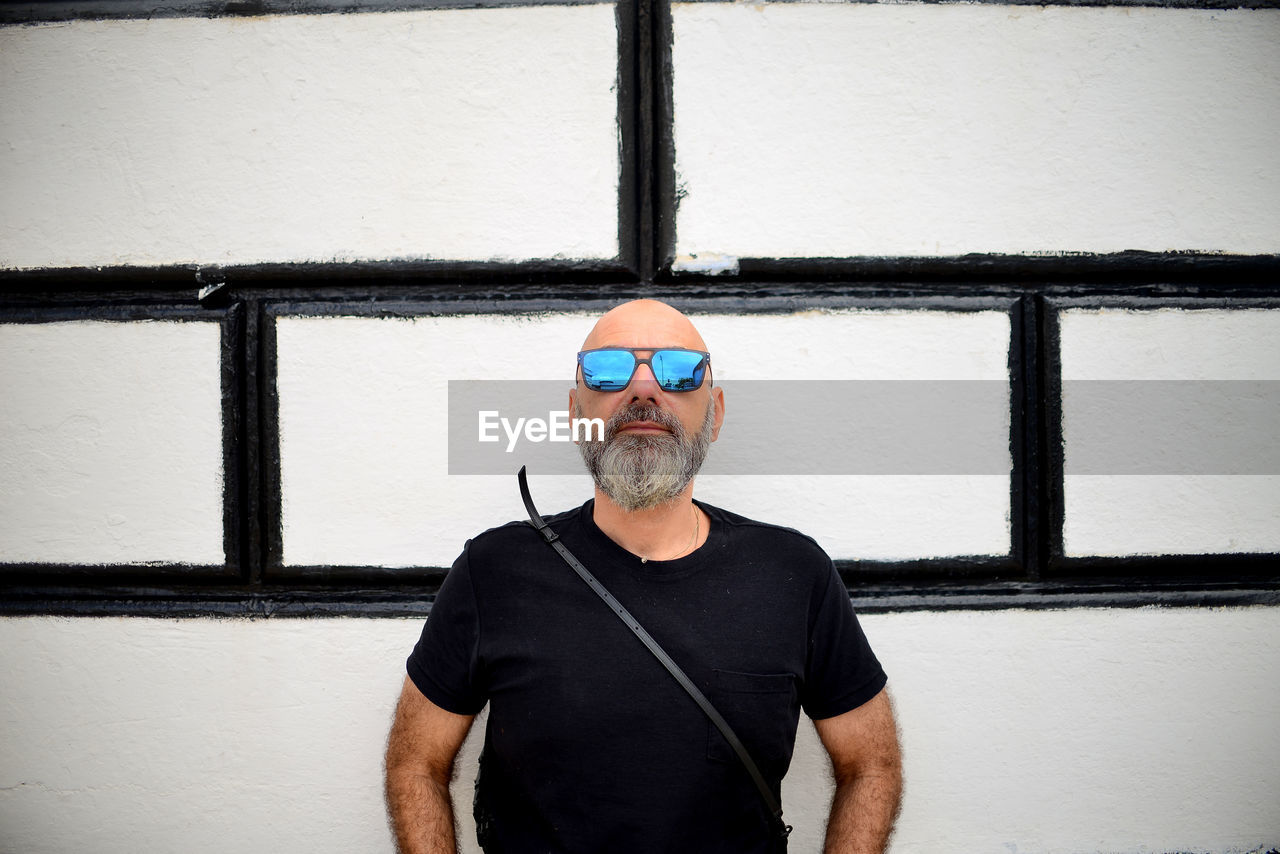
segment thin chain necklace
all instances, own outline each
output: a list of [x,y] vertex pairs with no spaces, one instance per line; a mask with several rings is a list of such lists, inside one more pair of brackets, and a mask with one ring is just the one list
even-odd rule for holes
[[[692,506],[695,523],[694,531],[690,541],[680,552],[663,560],[673,560],[684,555],[692,550],[697,540],[700,530],[700,518],[698,514],[696,506]],[[642,563],[647,563],[650,559],[642,556],[640,559]]]

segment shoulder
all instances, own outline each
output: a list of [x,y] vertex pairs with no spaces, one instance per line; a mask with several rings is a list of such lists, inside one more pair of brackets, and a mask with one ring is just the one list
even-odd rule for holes
[[[514,520],[502,525],[488,529],[470,538],[464,546],[464,556],[470,564],[483,563],[491,559],[509,559],[512,555],[530,547],[542,545],[542,538],[527,520]],[[577,521],[582,508],[578,507],[542,518],[559,534],[563,534],[566,528],[573,526]]]
[[793,528],[752,519],[699,501],[698,505],[709,515],[713,523],[723,525],[729,542],[742,546],[761,547],[783,550],[801,560],[810,559],[824,567],[830,566],[830,558],[822,547],[810,536]]

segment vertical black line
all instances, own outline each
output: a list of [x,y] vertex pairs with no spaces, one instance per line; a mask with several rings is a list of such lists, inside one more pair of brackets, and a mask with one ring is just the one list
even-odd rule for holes
[[263,556],[261,513],[261,476],[260,453],[262,438],[259,419],[260,403],[259,391],[261,310],[260,302],[254,297],[243,304],[245,332],[239,356],[239,383],[242,390],[243,407],[240,424],[242,439],[241,464],[245,473],[241,487],[241,525],[246,533],[242,547],[242,565],[251,584],[261,583]]
[[282,516],[278,390],[277,386],[278,366],[276,317],[261,308],[257,352],[258,372],[255,378],[258,391],[258,409],[257,418],[259,439],[257,456],[260,475],[260,505],[256,514],[261,529],[259,576],[254,580],[259,582],[282,564]]
[[245,495],[247,479],[253,475],[245,457],[245,433],[243,429],[246,398],[241,381],[243,374],[242,354],[245,346],[245,322],[243,305],[230,306],[221,323],[219,362],[220,366],[222,435],[223,455],[223,538],[225,567],[243,579],[246,573]]
[[675,162],[673,91],[674,79],[672,52],[673,30],[670,0],[640,0],[651,5],[647,50],[649,54],[651,128],[649,137],[651,150],[648,162],[653,226],[650,243],[654,255],[649,280],[668,271],[674,259],[677,198]]
[[1034,571],[1034,562],[1028,553],[1027,544],[1032,541],[1028,530],[1029,520],[1027,494],[1028,469],[1034,466],[1034,455],[1028,452],[1027,432],[1030,428],[1027,407],[1034,379],[1028,377],[1026,355],[1027,333],[1026,326],[1026,303],[1028,298],[1025,294],[1013,303],[1010,313],[1010,336],[1007,355],[1009,378],[1009,407],[1010,417],[1009,442],[1012,461],[1010,476],[1011,558],[1029,577]]
[[1064,454],[1062,424],[1062,377],[1060,323],[1060,308],[1042,297],[1040,358],[1042,391],[1041,400],[1042,426],[1041,433],[1043,470],[1041,497],[1046,530],[1042,537],[1042,571],[1049,572],[1059,565],[1064,554],[1065,497],[1064,492]]
[[638,247],[638,273],[642,282],[652,282],[658,265],[657,236],[659,211],[655,204],[656,179],[654,170],[655,110],[655,84],[653,58],[653,16],[655,7],[661,5],[662,0],[621,0],[632,8],[631,50],[636,84],[635,96],[632,101],[636,119],[635,147],[637,158],[636,190],[637,219],[635,232],[632,236]]
[[643,101],[645,90],[642,71],[645,53],[641,36],[640,5],[648,0],[616,0],[615,11],[617,31],[618,74],[617,89],[617,113],[620,163],[618,195],[618,234],[619,260],[640,277],[651,264],[650,220],[652,215],[644,184],[645,166],[645,146],[642,133],[645,111]]
[[1041,436],[1042,419],[1041,336],[1040,320],[1042,308],[1041,298],[1029,291],[1020,298],[1014,312],[1016,330],[1010,356],[1011,363],[1016,360],[1016,388],[1012,396],[1013,421],[1017,424],[1014,441],[1015,457],[1015,481],[1018,496],[1013,505],[1014,513],[1013,526],[1017,540],[1015,559],[1021,564],[1027,580],[1039,580],[1043,564],[1043,496],[1044,470]]

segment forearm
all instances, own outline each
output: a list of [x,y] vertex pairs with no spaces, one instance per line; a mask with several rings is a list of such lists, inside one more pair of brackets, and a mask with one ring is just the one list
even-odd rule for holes
[[388,769],[386,784],[387,803],[399,854],[456,854],[456,842],[452,804],[447,782],[434,779],[428,775],[404,770]]
[[838,779],[827,830],[824,854],[883,854],[898,813],[902,786],[900,769],[895,766],[844,778]]

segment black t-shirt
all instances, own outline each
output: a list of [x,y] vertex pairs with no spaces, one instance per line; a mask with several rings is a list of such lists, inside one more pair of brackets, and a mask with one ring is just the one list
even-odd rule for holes
[[[449,712],[471,715],[490,707],[475,806],[480,840],[490,854],[688,854],[750,854],[775,850],[763,801],[727,742],[666,670],[530,525],[521,522],[490,530],[471,540],[448,575],[407,665],[409,676],[426,697]],[[547,520],[566,545],[637,618],[724,715],[777,793],[790,761],[800,708],[813,718],[831,717],[855,708],[878,694],[886,681],[829,558],[813,540],[793,530],[752,521],[699,502],[712,521],[706,543],[685,558],[644,563],[600,532],[588,503]]]

